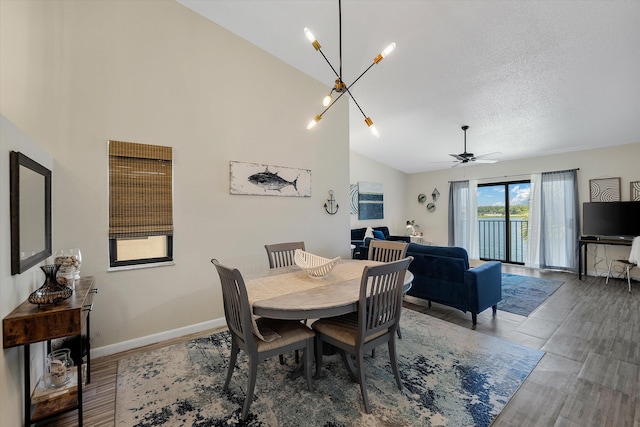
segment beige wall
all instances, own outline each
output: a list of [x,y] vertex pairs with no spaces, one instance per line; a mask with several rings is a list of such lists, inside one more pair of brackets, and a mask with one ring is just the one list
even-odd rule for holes
[[[351,228],[367,226],[389,225],[392,231],[398,234],[404,234],[404,224],[411,219],[415,220],[424,234],[424,239],[435,245],[448,246],[448,210],[449,182],[470,179],[478,179],[481,184],[508,180],[529,179],[532,173],[578,168],[579,203],[589,201],[589,180],[606,177],[621,177],[621,198],[624,202],[630,199],[630,182],[640,180],[640,169],[637,164],[640,157],[640,142],[631,144],[530,158],[522,160],[504,161],[493,164],[487,164],[450,168],[442,170],[408,175],[352,151],[351,156],[351,183],[355,184],[359,181],[380,182],[384,185],[385,209],[385,219],[372,221],[357,221],[357,215],[351,215]],[[590,245],[587,260],[588,275],[605,275],[609,259],[628,256],[629,248],[622,246],[606,246]],[[427,202],[431,202],[431,194],[436,187],[440,193],[435,212],[427,212],[426,204],[420,204],[417,199],[419,194],[424,193],[427,197]]]
[[[448,245],[448,211],[449,181],[456,181],[468,179],[478,179],[480,183],[498,182],[507,180],[528,179],[532,173],[578,168],[579,203],[589,201],[589,180],[604,177],[621,177],[621,199],[627,201],[630,197],[630,182],[640,180],[640,169],[637,164],[640,157],[640,142],[631,144],[538,157],[521,160],[506,161],[495,163],[452,168],[433,172],[413,174],[408,177],[407,194],[409,202],[407,215],[421,225],[426,239],[437,245]],[[417,200],[417,194],[425,193],[429,198],[434,188],[438,188],[441,195],[435,212],[429,213]],[[602,274],[606,262],[601,261],[594,267],[593,253],[589,256],[588,265],[589,271],[596,274]],[[619,247],[607,247],[606,257],[612,258],[626,250]],[[600,248],[599,256],[605,255],[605,248]],[[628,247],[626,253],[628,257]]]
[[[83,255],[82,275],[94,275],[100,291],[92,315],[93,345],[97,352],[115,351],[163,333],[222,321],[223,314],[216,272],[209,260],[213,257],[247,271],[268,267],[263,244],[289,240],[304,240],[311,251],[321,255],[349,257],[349,214],[346,208],[331,216],[322,209],[330,189],[341,206],[348,206],[349,171],[348,104],[338,103],[330,117],[310,133],[304,127],[317,111],[317,100],[326,87],[173,1],[0,1],[0,112],[53,159],[53,249],[80,247]],[[107,139],[173,146],[174,150],[174,266],[108,273],[108,193]],[[304,168],[312,170],[312,198],[229,196],[229,160]],[[19,276],[10,276],[8,248],[8,183],[2,180],[2,197],[0,269],[0,315],[4,317],[44,280],[35,267]],[[0,412],[6,425],[21,425],[21,350],[8,348],[0,356]],[[3,132],[2,176],[8,163],[5,136]]]
[[[34,267],[22,274],[14,276],[10,275],[10,266],[11,254],[10,250],[9,185],[9,151],[19,151],[49,169],[54,174],[52,157],[2,115],[0,115],[0,205],[1,209],[0,218],[0,317],[4,318],[9,313],[18,305],[28,298],[29,294],[38,286],[44,284],[44,276],[38,267]],[[2,425],[21,425],[21,412],[23,392],[23,377],[21,368],[23,357],[22,351],[12,349],[3,351],[0,357],[0,412],[2,416]],[[42,371],[43,351],[34,347],[31,354],[33,377],[37,378],[38,373]]]
[[388,226],[391,234],[401,235],[405,235],[407,218],[404,216],[407,208],[406,195],[406,185],[408,175],[404,173],[364,156],[352,151],[350,154],[350,183],[356,185],[360,182],[370,182],[383,184],[384,210],[384,218],[377,220],[358,220],[358,214],[351,214],[351,228],[383,226]]

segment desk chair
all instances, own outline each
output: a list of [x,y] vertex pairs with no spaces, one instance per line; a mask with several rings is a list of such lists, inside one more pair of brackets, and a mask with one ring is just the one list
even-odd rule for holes
[[321,319],[314,322],[311,326],[316,333],[316,378],[320,378],[324,341],[355,356],[358,380],[360,387],[366,412],[370,414],[370,406],[367,393],[364,363],[364,354],[382,344],[387,343],[393,372],[399,389],[403,390],[397,363],[395,337],[401,314],[402,304],[402,289],[407,268],[414,257],[408,257],[401,260],[377,266],[365,267],[361,279],[358,308],[357,312],[339,316]]
[[[405,258],[408,246],[407,243],[400,241],[372,240],[369,245],[368,259],[371,260],[383,262],[390,262],[399,260]],[[399,338],[402,339],[400,327],[398,325],[397,333]],[[372,356],[376,355],[373,350],[372,352]]]
[[[290,242],[274,244],[267,244],[265,247],[267,254],[270,268],[277,268],[289,266],[295,263],[294,258],[296,249],[305,250],[305,245],[303,241],[298,242]],[[295,363],[299,364],[299,352],[295,351]],[[284,356],[280,355],[279,359],[281,364],[284,364]],[[306,320],[304,322],[306,325]]]
[[313,391],[313,387],[310,367],[313,361],[314,332],[308,327],[297,321],[289,321],[261,318],[256,320],[258,327],[265,326],[277,333],[280,337],[268,342],[260,339],[253,334],[252,315],[243,278],[239,271],[222,265],[216,260],[211,260],[218,272],[222,288],[226,323],[231,334],[232,348],[227,374],[223,389],[227,392],[240,348],[247,354],[249,361],[249,371],[246,395],[242,411],[242,420],[246,420],[253,397],[256,380],[258,363],[272,356],[303,348],[305,357],[304,372],[309,391]]
[[628,259],[614,259],[609,262],[609,266],[605,283],[608,284],[609,279],[611,276],[611,272],[613,264],[616,263],[622,264],[626,274],[626,278],[628,282],[628,291],[631,292],[631,283],[630,270],[635,267],[637,267],[640,261],[640,235],[634,238],[631,249],[630,254]]

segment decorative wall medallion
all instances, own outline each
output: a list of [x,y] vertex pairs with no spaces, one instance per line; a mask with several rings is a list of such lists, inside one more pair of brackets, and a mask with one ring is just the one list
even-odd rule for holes
[[593,179],[589,181],[590,189],[590,202],[605,202],[620,201],[620,177],[614,178]]
[[436,209],[436,205],[433,203],[428,203],[426,206],[427,211],[430,212],[434,212]]
[[418,202],[422,204],[426,201],[426,195],[424,194],[419,194],[418,197]]
[[438,192],[437,188],[434,188],[434,189],[431,195],[434,202],[437,201],[440,195],[439,190]]

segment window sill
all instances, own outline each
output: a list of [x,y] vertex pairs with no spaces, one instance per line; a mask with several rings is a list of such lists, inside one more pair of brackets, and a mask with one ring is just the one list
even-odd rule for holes
[[112,272],[143,269],[151,268],[171,266],[175,265],[175,261],[168,261],[166,262],[150,263],[114,267],[109,267],[106,272]]

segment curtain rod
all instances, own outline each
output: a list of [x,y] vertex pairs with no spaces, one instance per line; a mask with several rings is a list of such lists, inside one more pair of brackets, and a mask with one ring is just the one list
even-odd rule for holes
[[[482,178],[477,178],[477,180],[489,180],[501,178],[509,178],[521,176],[525,176],[529,175],[536,173],[557,173],[573,171],[578,171],[579,169],[580,168],[575,168],[573,169],[569,169],[553,171],[541,172],[535,172],[519,174],[510,175],[498,176]],[[448,183],[457,182],[467,181],[468,180],[464,180],[460,181],[448,181]]]

